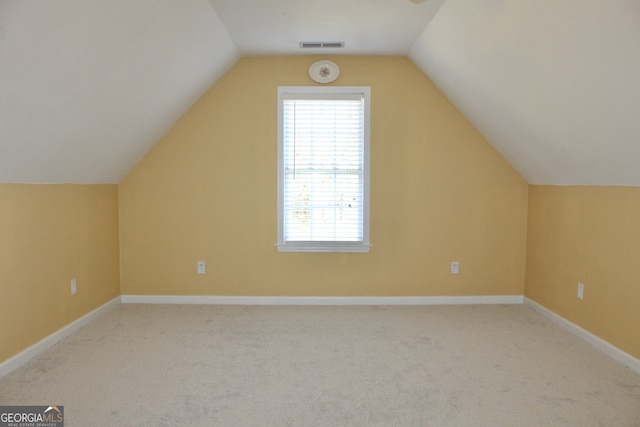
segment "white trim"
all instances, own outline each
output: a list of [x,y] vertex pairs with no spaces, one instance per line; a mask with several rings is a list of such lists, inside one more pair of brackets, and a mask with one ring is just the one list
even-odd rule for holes
[[275,244],[279,252],[339,252],[362,253],[366,253],[370,251],[371,245],[360,242],[355,242],[351,244],[344,242],[289,242],[281,244]]
[[2,377],[23,365],[33,358],[51,347],[60,341],[76,332],[100,316],[114,308],[121,303],[121,298],[117,297],[88,313],[46,337],[14,356],[0,363],[0,377]]
[[636,372],[640,374],[640,360],[609,343],[577,325],[567,320],[536,302],[530,299],[525,297],[524,304],[547,318],[564,329],[580,338],[600,351]]
[[474,304],[523,304],[523,296],[519,295],[495,296],[415,296],[393,297],[366,296],[356,297],[325,297],[321,296],[313,297],[289,296],[187,296],[155,295],[122,295],[122,303],[155,304],[193,304],[226,305],[451,305]]
[[582,339],[597,349],[640,375],[640,360],[551,311],[531,299],[518,295],[476,296],[426,296],[380,297],[373,296],[357,297],[326,297],[266,296],[181,296],[159,295],[122,295],[102,305],[0,364],[0,377],[4,376],[26,363],[31,359],[82,328],[121,303],[156,304],[249,305],[352,305],[459,305],[482,304],[523,304],[544,316],[566,330]]

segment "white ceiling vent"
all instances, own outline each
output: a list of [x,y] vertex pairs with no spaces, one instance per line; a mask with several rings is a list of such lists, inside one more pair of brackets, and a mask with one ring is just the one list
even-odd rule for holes
[[301,48],[305,49],[308,48],[344,48],[345,43],[343,42],[300,42],[299,44]]

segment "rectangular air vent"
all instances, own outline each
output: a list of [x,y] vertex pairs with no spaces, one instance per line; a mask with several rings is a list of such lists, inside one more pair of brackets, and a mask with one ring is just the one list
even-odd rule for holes
[[344,48],[345,43],[343,42],[300,42],[299,44],[301,48]]

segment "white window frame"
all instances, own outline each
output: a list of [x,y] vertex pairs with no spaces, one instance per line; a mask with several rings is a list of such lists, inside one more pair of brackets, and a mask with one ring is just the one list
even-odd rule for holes
[[[278,232],[277,247],[279,252],[369,252],[370,247],[369,234],[370,186],[370,86],[278,86],[278,93],[278,211]],[[317,97],[321,94],[342,94],[349,95],[358,94],[363,95],[364,103],[363,192],[363,218],[362,241],[285,241],[284,230],[284,154],[283,101],[292,95],[299,97],[302,93]]]

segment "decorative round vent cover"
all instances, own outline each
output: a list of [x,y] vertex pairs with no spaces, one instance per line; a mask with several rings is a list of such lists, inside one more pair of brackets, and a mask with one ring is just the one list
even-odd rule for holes
[[335,81],[338,77],[340,73],[339,68],[337,64],[329,60],[321,60],[312,64],[309,69],[309,74],[312,79],[317,82],[322,84],[329,83]]

